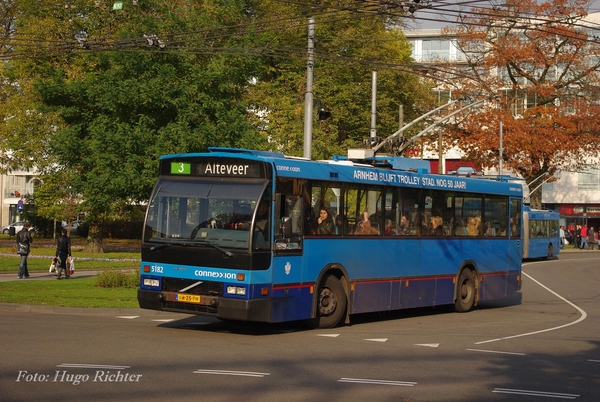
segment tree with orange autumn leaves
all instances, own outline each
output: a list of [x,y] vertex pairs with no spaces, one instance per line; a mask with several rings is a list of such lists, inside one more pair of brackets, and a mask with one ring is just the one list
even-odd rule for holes
[[[552,181],[557,171],[578,171],[600,152],[600,98],[600,43],[586,32],[583,19],[586,15],[587,2],[578,0],[550,0],[539,4],[534,0],[507,0],[502,6],[472,9],[470,13],[461,17],[459,24],[445,32],[457,39],[457,45],[466,58],[460,64],[454,63],[440,66],[446,75],[453,78],[454,92],[490,97],[485,105],[444,126],[445,142],[459,147],[464,153],[464,158],[486,168],[499,167],[499,135],[501,122],[503,137],[503,169],[520,173],[532,190],[544,181]],[[531,207],[541,207],[541,190],[531,193]]]

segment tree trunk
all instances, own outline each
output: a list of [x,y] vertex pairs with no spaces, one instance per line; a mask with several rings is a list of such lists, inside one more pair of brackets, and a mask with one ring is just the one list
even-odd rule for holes
[[103,247],[101,227],[96,224],[90,225],[90,227],[87,239],[88,243],[87,244],[82,251],[88,253],[104,253]]

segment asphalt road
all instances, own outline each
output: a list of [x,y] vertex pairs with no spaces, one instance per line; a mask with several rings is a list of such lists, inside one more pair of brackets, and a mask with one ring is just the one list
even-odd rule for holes
[[147,312],[143,310],[103,311],[51,308],[28,309],[23,306],[0,305],[0,337],[3,347],[0,369],[0,400],[5,401],[286,401],[546,401],[567,400],[600,402],[600,252],[582,251],[561,254],[559,260],[524,263],[523,292],[510,298],[482,304],[475,310],[464,314],[450,312],[444,308],[427,308],[380,315],[372,314],[353,317],[352,325],[326,330],[308,330],[297,324],[273,325],[234,324],[203,317]]

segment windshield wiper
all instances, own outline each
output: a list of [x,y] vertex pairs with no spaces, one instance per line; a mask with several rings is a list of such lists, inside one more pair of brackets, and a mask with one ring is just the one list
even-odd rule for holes
[[[197,245],[198,243],[203,244],[207,244],[212,247],[221,252],[224,254],[225,258],[228,258],[233,256],[233,253],[230,252],[217,245],[206,240],[200,240],[196,243],[192,243],[192,245]],[[186,243],[186,245],[189,245],[189,243]]]
[[150,251],[153,251],[170,246],[172,245],[168,243],[160,243],[162,244],[158,244],[154,246],[152,246],[150,247]]
[[180,244],[183,246],[197,246],[207,244],[216,250],[218,250],[224,254],[222,255],[226,258],[233,257],[233,253],[226,250],[220,246],[215,245],[217,244],[212,243],[207,240],[195,240],[197,241],[189,242],[184,242],[178,243],[176,244]]

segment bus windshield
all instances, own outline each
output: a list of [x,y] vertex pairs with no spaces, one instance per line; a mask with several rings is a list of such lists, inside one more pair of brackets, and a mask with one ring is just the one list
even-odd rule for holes
[[[156,185],[149,204],[144,231],[144,241],[169,244],[174,243],[183,245],[206,244],[217,247],[247,249],[251,240],[249,235],[254,213],[259,203],[259,199],[265,187],[265,182],[248,183],[177,180],[160,180]],[[258,235],[254,240],[254,248],[265,248],[267,239],[261,240]]]

